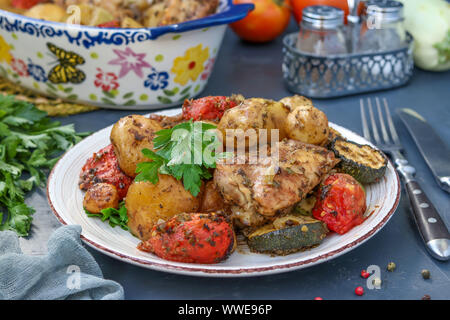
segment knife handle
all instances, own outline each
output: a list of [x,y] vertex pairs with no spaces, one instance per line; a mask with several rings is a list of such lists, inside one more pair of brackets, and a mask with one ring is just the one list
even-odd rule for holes
[[415,220],[417,224],[421,235],[426,244],[428,250],[436,259],[445,261],[450,259],[450,234],[444,222],[437,211],[420,186],[418,182],[414,180],[410,180],[405,184],[412,207]]

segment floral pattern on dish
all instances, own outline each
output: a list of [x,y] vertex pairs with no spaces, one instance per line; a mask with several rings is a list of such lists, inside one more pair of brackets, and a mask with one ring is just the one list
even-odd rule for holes
[[211,74],[214,66],[215,60],[215,58],[210,58],[205,66],[204,72],[201,75],[201,79],[203,80],[207,80]]
[[135,53],[131,48],[127,47],[124,51],[116,49],[113,50],[117,57],[117,58],[112,60],[107,63],[111,65],[116,65],[120,66],[119,78],[123,78],[125,76],[131,71],[141,78],[143,77],[143,73],[142,68],[151,68],[151,65],[144,60],[146,57],[146,53]]
[[12,59],[12,56],[10,52],[11,48],[11,47],[4,39],[0,34],[0,62],[5,62],[8,64],[10,64]]
[[157,70],[153,68],[151,73],[147,76],[147,80],[145,80],[144,85],[145,87],[150,89],[153,91],[164,89],[168,86],[169,82],[168,83],[169,75],[166,71],[161,72],[155,71]]
[[173,66],[171,72],[175,74],[174,82],[178,83],[183,86],[187,84],[189,80],[196,81],[197,79],[204,70],[204,65],[209,57],[209,48],[207,47],[203,48],[202,44],[190,48],[185,52],[184,56],[181,56],[174,59]]
[[[197,43],[189,43],[187,47],[180,51],[166,51],[162,50],[146,51],[140,48],[130,47],[120,47],[116,49],[111,49],[112,57],[108,58],[97,50],[88,52],[75,50],[69,48],[58,42],[44,42],[36,50],[29,53],[20,46],[20,40],[24,37],[18,37],[12,34],[0,34],[0,70],[5,77],[18,84],[31,88],[48,96],[83,103],[90,103],[115,108],[133,107],[137,106],[141,108],[146,104],[152,106],[156,104],[166,106],[180,104],[186,99],[192,98],[204,88],[213,68],[217,52],[217,45],[209,41]],[[143,80],[135,82],[136,78]],[[40,82],[46,85],[41,87]]]
[[19,76],[24,77],[28,77],[29,75],[28,68],[25,62],[21,59],[17,59],[14,57],[12,57],[11,62],[11,67]]
[[29,58],[28,68],[28,72],[31,77],[35,80],[39,82],[46,82],[47,80],[46,72],[42,66],[32,63],[34,62],[30,59]]
[[117,81],[118,77],[115,73],[111,72],[106,72],[101,69],[102,68],[97,68],[97,72],[96,77],[94,81],[94,85],[98,88],[101,87],[102,90],[107,92],[118,89],[120,85]]

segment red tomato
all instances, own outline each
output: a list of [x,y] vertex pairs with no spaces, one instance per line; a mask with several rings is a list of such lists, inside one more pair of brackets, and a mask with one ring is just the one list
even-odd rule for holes
[[234,107],[238,104],[234,100],[228,97],[222,96],[210,96],[194,100],[185,100],[182,109],[183,118],[186,120],[192,119],[196,121],[203,120],[220,120],[226,110]]
[[365,219],[363,216],[366,210],[366,198],[364,190],[358,182],[351,176],[347,174],[336,173],[327,178],[320,187],[317,196],[317,200],[312,212],[315,218],[326,223],[329,229],[343,235],[355,226],[361,224]]
[[79,185],[80,189],[86,191],[92,186],[98,183],[107,183],[115,186],[119,194],[120,199],[123,199],[126,195],[129,187],[134,179],[127,176],[119,167],[117,158],[115,154],[113,145],[109,145],[96,153],[90,158],[86,162],[81,171]]
[[326,5],[335,7],[344,10],[345,18],[345,23],[347,23],[347,16],[349,13],[348,1],[346,0],[291,0],[292,10],[293,8],[294,17],[299,24],[302,18],[302,10],[306,7],[316,5]]
[[29,9],[43,1],[44,0],[12,0],[11,5],[11,6],[15,8],[28,10]]
[[225,217],[214,213],[203,214],[195,213],[183,213],[175,216],[166,222],[159,223],[152,228],[151,237],[146,241],[139,244],[138,249],[144,251],[153,253],[162,258],[168,260],[189,263],[197,263],[206,264],[217,263],[227,258],[232,251],[234,246],[234,232],[230,223]]
[[237,4],[248,3],[252,3],[255,5],[255,9],[249,13],[247,17],[230,25],[233,31],[243,39],[252,42],[267,42],[274,39],[282,33],[288,26],[290,19],[290,4],[289,0],[234,0],[233,3]]

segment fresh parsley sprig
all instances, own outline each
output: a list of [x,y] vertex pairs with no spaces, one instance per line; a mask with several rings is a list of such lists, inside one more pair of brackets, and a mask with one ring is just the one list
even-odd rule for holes
[[214,132],[217,126],[203,122],[193,122],[192,120],[177,125],[170,129],[166,129],[156,132],[156,136],[153,140],[155,152],[148,149],[143,149],[142,153],[152,161],[141,163],[137,165],[137,175],[134,181],[147,181],[155,184],[159,181],[158,174],[165,174],[173,176],[178,180],[182,180],[185,189],[189,191],[193,196],[197,196],[200,191],[202,180],[209,179],[212,177],[210,169],[216,168],[216,159],[226,157],[225,153],[217,154],[214,152],[220,144],[217,136]]
[[129,231],[128,224],[128,219],[127,210],[125,206],[125,202],[122,201],[119,205],[119,209],[111,208],[102,209],[100,214],[93,214],[85,209],[85,211],[88,217],[96,218],[100,218],[103,222],[108,221],[111,227],[120,226],[124,230]]
[[33,105],[27,102],[17,100],[12,96],[6,96],[0,95],[0,231],[7,230],[15,231],[20,236],[27,236],[31,226],[32,216],[35,210],[31,207],[25,204],[26,194],[36,186],[41,187],[45,185],[48,169],[52,168],[61,153],[80,141],[86,134],[77,134],[73,125],[61,126],[60,122],[54,121],[47,117],[47,113],[39,110]]

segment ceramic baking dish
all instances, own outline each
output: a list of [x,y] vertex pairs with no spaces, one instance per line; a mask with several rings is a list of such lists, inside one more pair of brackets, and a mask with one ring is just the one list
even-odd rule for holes
[[234,5],[231,0],[222,0],[216,14],[200,19],[163,27],[134,29],[102,28],[67,24],[34,19],[6,11],[0,10],[0,75],[39,93],[81,103],[87,103],[107,108],[126,109],[157,109],[179,104],[185,99],[198,95],[206,85],[216,60],[227,24],[244,18],[254,6],[250,4]]

